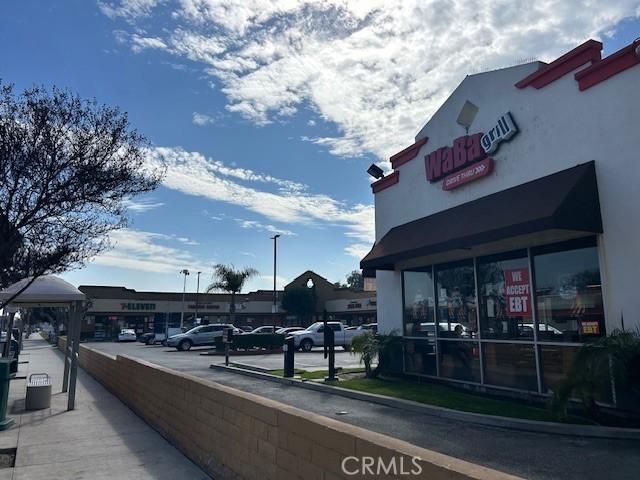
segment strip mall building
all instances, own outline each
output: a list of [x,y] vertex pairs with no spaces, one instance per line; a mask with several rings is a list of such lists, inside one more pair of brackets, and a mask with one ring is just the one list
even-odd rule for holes
[[[190,328],[199,323],[230,323],[231,294],[222,293],[185,293],[183,302],[183,292],[158,292],[140,291],[120,286],[81,285],[79,289],[88,297],[89,306],[82,328],[82,339],[106,340],[115,339],[122,328],[133,328],[137,334],[149,332],[162,333],[166,327],[180,327],[182,318],[184,326]],[[284,291],[299,288],[309,288],[315,301],[315,311],[303,319],[283,310],[280,304],[283,290],[276,291],[277,314],[273,313],[274,291],[262,290],[237,294],[235,300],[235,325],[254,327],[265,325],[290,326],[304,326],[321,319],[324,311],[332,320],[339,320],[348,325],[359,325],[376,321],[376,298],[375,285],[365,285],[365,290],[358,291],[345,288],[337,288],[325,278],[308,269],[284,287]]]
[[376,214],[376,244],[360,264],[364,270],[376,271],[379,330],[404,332],[404,372],[456,382],[545,394],[556,387],[571,366],[579,346],[624,326],[628,330],[640,326],[640,41],[601,59],[602,43],[591,40],[550,63],[534,62],[466,77],[415,137],[415,143],[391,158],[393,172],[372,184]]

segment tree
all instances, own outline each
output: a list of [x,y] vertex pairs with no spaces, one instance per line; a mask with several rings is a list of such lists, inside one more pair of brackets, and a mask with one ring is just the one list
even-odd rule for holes
[[563,419],[567,417],[567,409],[571,398],[577,398],[581,399],[588,416],[597,421],[603,420],[601,410],[598,405],[597,401],[612,385],[612,379],[616,389],[625,390],[633,396],[635,405],[640,397],[640,332],[630,332],[618,330],[614,330],[610,335],[600,338],[592,343],[585,344],[579,349],[572,366],[566,377],[556,390],[552,399],[551,408],[557,416]]
[[302,287],[300,287],[287,289],[283,292],[281,304],[283,309],[301,319],[304,320],[315,312],[315,300],[311,289]]
[[252,268],[247,268],[236,270],[233,265],[228,266],[223,264],[218,264],[214,266],[214,281],[207,287],[206,292],[209,293],[216,291],[223,291],[231,293],[231,300],[229,309],[230,317],[230,323],[234,324],[235,318],[235,295],[240,292],[244,286],[247,280],[257,275],[258,271]]
[[[353,355],[358,354],[360,357],[360,362],[364,364],[365,368],[365,376],[368,378],[376,378],[380,374],[385,362],[389,363],[389,358],[393,348],[399,338],[394,330],[387,335],[376,334],[370,331],[364,333],[356,336],[351,340],[350,350]],[[377,365],[374,369],[371,364],[377,360]]]
[[356,290],[364,290],[364,279],[361,271],[353,270],[346,278],[347,285],[349,289]]
[[[127,115],[116,108],[81,99],[68,91],[56,88],[32,87],[16,95],[12,85],[0,84],[0,289],[29,276],[32,282],[41,275],[55,273],[82,266],[84,262],[109,246],[108,233],[127,225],[126,204],[132,196],[154,190],[161,182],[164,172],[162,168],[150,168],[145,163],[147,140],[130,126]],[[16,296],[31,284],[27,283]],[[10,303],[9,298],[0,307]]]

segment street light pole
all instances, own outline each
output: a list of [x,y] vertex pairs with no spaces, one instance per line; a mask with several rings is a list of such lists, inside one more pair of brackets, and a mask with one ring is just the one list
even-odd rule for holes
[[184,326],[184,316],[185,304],[186,282],[186,278],[190,273],[188,269],[184,269],[179,272],[184,275],[183,291],[182,300],[182,307],[180,325],[181,330]]
[[277,240],[280,236],[280,234],[276,234],[270,238],[274,241],[273,272],[273,303],[272,312],[274,316],[274,324],[275,326],[277,315],[277,299],[276,280],[277,258]]
[[202,272],[198,270],[197,275],[197,288],[196,293],[195,312],[195,317],[197,323],[198,317],[198,309],[199,289],[199,282],[200,276]]

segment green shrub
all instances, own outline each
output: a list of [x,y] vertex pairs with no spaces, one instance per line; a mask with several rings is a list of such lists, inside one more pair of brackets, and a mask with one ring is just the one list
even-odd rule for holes
[[568,405],[571,398],[577,398],[581,400],[589,417],[595,420],[601,420],[602,414],[597,403],[599,399],[612,385],[612,379],[617,390],[626,391],[636,399],[640,399],[640,375],[638,371],[640,367],[640,334],[615,330],[611,334],[596,341],[582,346],[578,352],[572,367],[564,381],[554,393],[551,405],[553,411],[559,418],[566,418]]
[[[350,350],[352,354],[360,355],[360,362],[364,364],[365,368],[365,374],[367,378],[376,378],[380,372],[388,372],[392,370],[393,359],[402,348],[401,343],[401,339],[393,331],[389,335],[375,334],[369,331],[365,333],[357,336],[352,339]],[[372,363],[378,360],[378,365],[372,369]]]

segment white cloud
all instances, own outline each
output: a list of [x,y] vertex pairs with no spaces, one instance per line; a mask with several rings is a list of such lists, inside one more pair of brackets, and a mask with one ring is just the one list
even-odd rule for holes
[[125,202],[126,208],[137,213],[142,213],[164,206],[165,204],[161,202],[155,202],[149,199],[136,200],[130,199]]
[[193,243],[183,242],[183,238],[178,238],[165,234],[128,229],[121,229],[111,233],[110,238],[113,248],[95,257],[93,261],[97,264],[129,269],[158,273],[176,273],[185,268],[204,271],[211,262],[203,262],[188,251],[170,244],[176,241],[191,245]]
[[[371,152],[383,160],[408,145],[424,122],[441,104],[466,74],[511,64],[522,58],[552,59],[588,38],[610,33],[624,17],[640,15],[637,0],[615,0],[585,3],[577,0],[544,0],[526,3],[509,0],[406,0],[401,2],[329,0],[181,0],[178,6],[154,11],[167,16],[162,40],[173,54],[197,62],[221,87],[228,100],[227,109],[263,125],[282,115],[293,115],[300,105],[310,106],[323,121],[333,122],[338,128],[337,136],[310,139],[336,155],[352,157]],[[126,17],[147,15],[158,1],[129,0],[112,4],[104,13]]]
[[167,46],[161,39],[154,37],[142,37],[134,33],[131,37],[132,46],[131,46],[133,53],[139,53],[143,50],[148,49],[158,49],[163,50],[167,48]]
[[254,229],[260,231],[264,231],[275,234],[279,234],[285,236],[297,236],[297,234],[289,230],[279,228],[273,225],[269,224],[265,224],[258,221],[241,219],[236,218],[235,220],[242,228],[247,229]]
[[364,258],[371,249],[374,244],[363,244],[357,243],[359,244],[352,244],[345,247],[344,251],[347,255],[355,257],[358,259]]
[[193,112],[192,123],[198,126],[204,126],[215,123],[215,119],[212,117],[208,115],[197,112]]
[[[249,285],[250,290],[273,290],[273,275],[265,274],[250,280]],[[288,284],[289,280],[276,274],[276,289],[282,290],[284,286]]]
[[244,256],[252,257],[253,258],[257,258],[256,254],[255,254],[251,252],[240,251],[239,253]]
[[112,2],[102,1],[98,0],[98,5],[102,13],[113,19],[117,17],[122,17],[128,19],[135,19],[135,18],[148,16],[156,6],[167,0],[121,0],[118,2]]
[[[148,163],[152,165],[162,162],[168,168],[163,186],[191,195],[240,206],[273,222],[321,227],[331,226],[343,229],[347,237],[357,243],[373,243],[374,233],[374,206],[361,204],[349,205],[325,195],[309,193],[306,186],[236,167],[228,167],[221,162],[209,159],[197,152],[188,152],[180,148],[157,147],[149,151]],[[236,220],[246,228],[258,228],[275,233],[282,232],[294,233],[266,223],[246,220]],[[256,184],[266,184],[274,184],[280,188],[274,192],[256,188]],[[237,180],[252,182],[249,186],[241,184]]]

